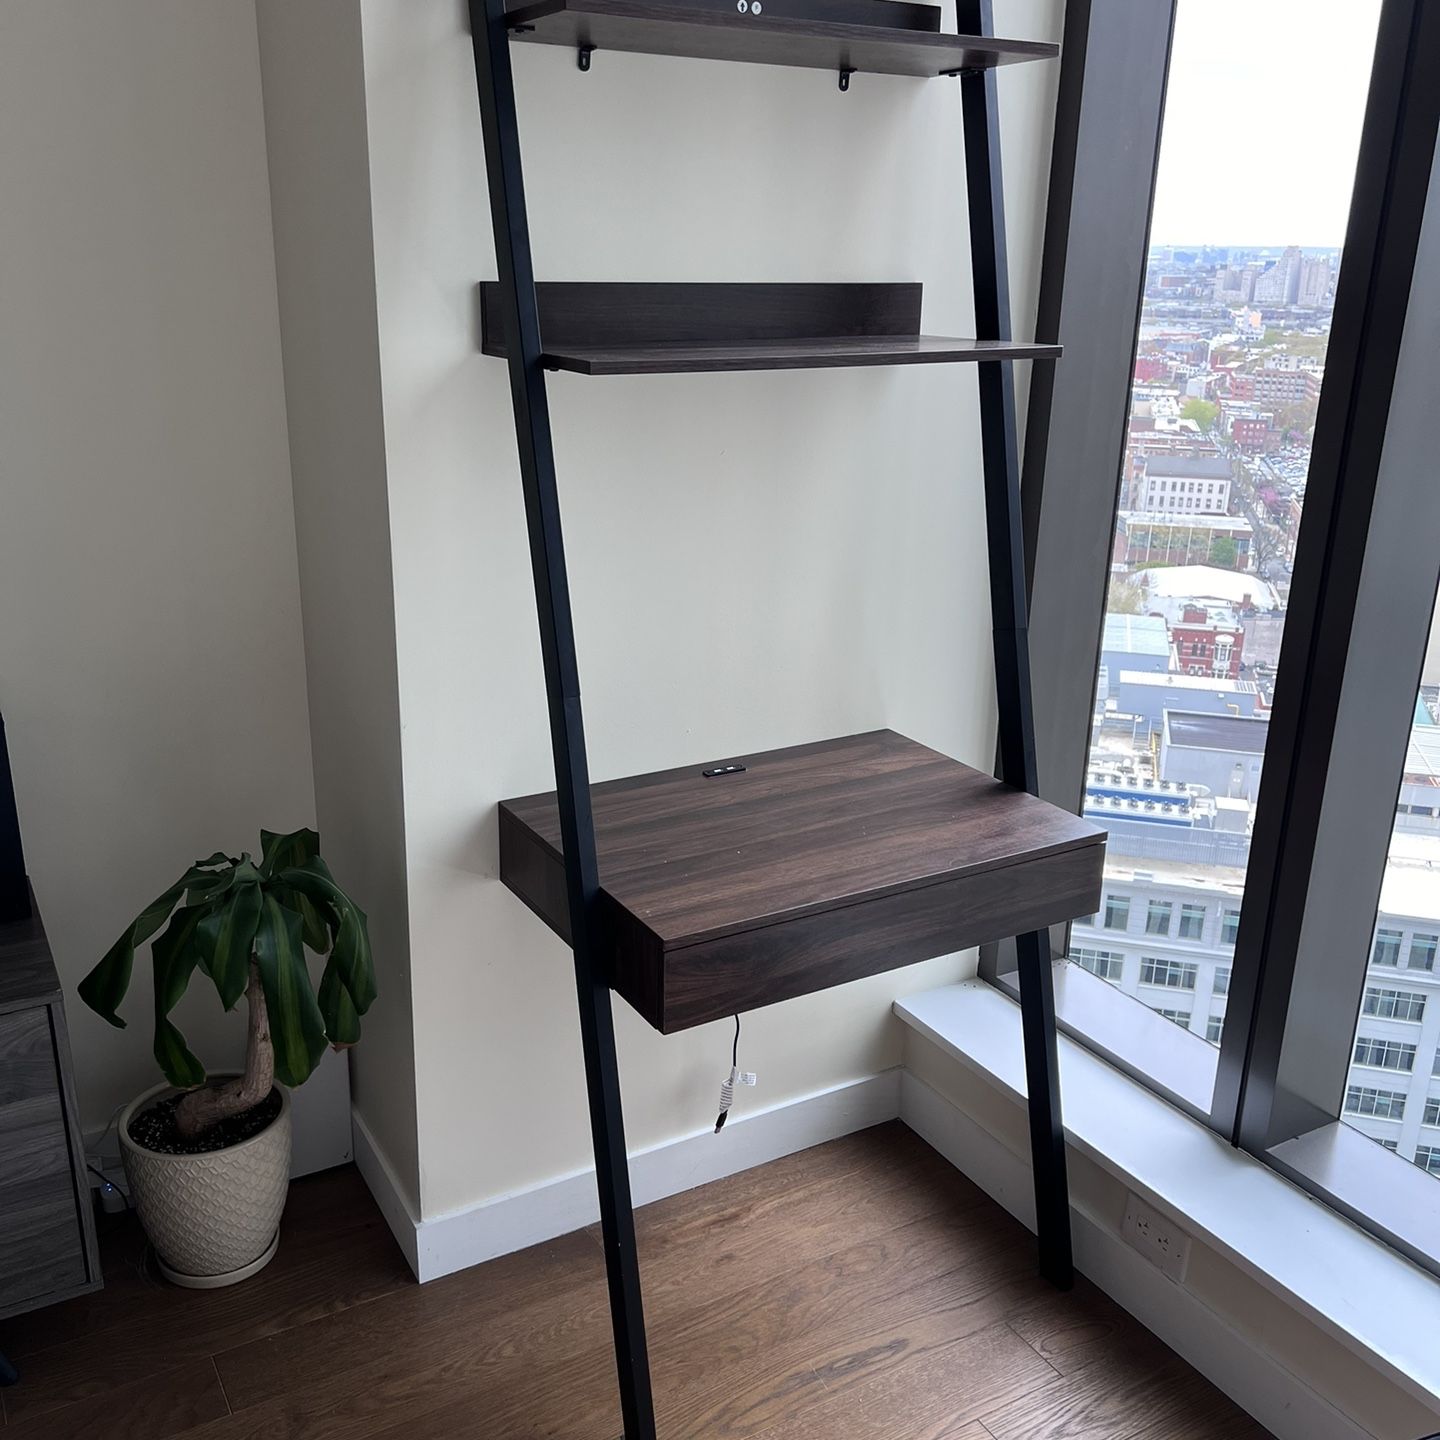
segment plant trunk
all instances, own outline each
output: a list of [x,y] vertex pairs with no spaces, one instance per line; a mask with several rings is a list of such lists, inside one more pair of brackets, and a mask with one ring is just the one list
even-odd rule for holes
[[187,1094],[176,1109],[176,1122],[179,1132],[186,1137],[197,1136],[222,1120],[249,1110],[268,1096],[274,1084],[274,1056],[266,1004],[257,964],[251,959],[246,995],[249,1017],[246,1063],[243,1075],[217,1086],[203,1086]]

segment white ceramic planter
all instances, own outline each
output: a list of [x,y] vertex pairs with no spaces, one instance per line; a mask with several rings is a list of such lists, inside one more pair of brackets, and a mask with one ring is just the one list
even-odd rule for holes
[[240,1282],[269,1263],[278,1245],[278,1226],[287,1196],[291,1157],[291,1114],[289,1093],[280,1086],[281,1111],[265,1130],[234,1147],[193,1155],[162,1154],[139,1146],[129,1137],[130,1118],[156,1099],[175,1091],[163,1083],[137,1098],[122,1113],[119,1124],[121,1153],[132,1201],[167,1279],[190,1288],[215,1288]]

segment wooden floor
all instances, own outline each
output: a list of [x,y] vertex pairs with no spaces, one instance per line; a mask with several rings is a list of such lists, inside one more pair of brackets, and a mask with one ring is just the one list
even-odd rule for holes
[[[661,1440],[1127,1440],[1263,1440],[1264,1430],[1090,1286],[1061,1296],[1034,1278],[1031,1241],[1019,1226],[908,1131],[892,1123],[647,1207],[638,1219]],[[158,1279],[133,1222],[125,1221],[103,1243],[106,1289],[92,1296],[0,1324],[0,1345],[21,1371],[21,1383],[3,1394],[6,1439],[193,1440],[453,1440],[458,1437],[612,1440],[620,1434],[600,1244],[584,1231],[419,1288],[414,1282],[356,1172],[347,1168],[294,1185],[276,1261],[250,1282],[218,1293],[177,1290]]]

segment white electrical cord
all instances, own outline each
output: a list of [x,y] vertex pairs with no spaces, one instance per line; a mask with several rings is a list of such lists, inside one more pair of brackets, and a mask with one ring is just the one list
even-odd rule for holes
[[738,1049],[740,1034],[740,1017],[737,1013],[735,1017],[735,1034],[732,1046],[732,1065],[728,1077],[721,1085],[719,1112],[715,1126],[715,1133],[718,1134],[725,1124],[734,1100],[734,1091],[737,1084],[753,1087],[757,1084],[757,1075],[753,1072],[741,1072],[738,1067]]

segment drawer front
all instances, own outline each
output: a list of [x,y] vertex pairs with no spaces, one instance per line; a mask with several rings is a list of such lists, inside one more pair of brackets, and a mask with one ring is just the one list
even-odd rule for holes
[[41,1008],[0,1015],[0,1310],[49,1293],[83,1284],[87,1280],[84,1249],[48,1010]]

